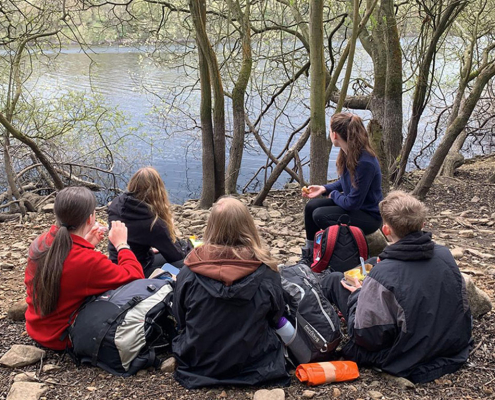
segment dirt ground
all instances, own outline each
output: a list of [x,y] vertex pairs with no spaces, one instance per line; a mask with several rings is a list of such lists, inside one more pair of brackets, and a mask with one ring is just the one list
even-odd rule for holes
[[[488,175],[495,173],[495,156],[474,160],[461,167],[452,179],[441,178],[437,180],[426,201],[429,208],[429,216],[426,229],[434,232],[434,240],[451,248],[460,247],[465,250],[464,255],[458,259],[459,269],[473,276],[474,282],[494,300],[495,264],[495,185],[487,183]],[[291,387],[284,388],[287,399],[301,399],[304,391],[309,389],[316,392],[313,398],[366,399],[375,398],[398,399],[478,399],[495,398],[495,320],[494,311],[474,321],[474,348],[466,365],[459,371],[430,383],[417,385],[411,389],[404,389],[373,370],[362,368],[360,378],[353,382],[327,385],[308,389],[294,378]],[[41,399],[195,399],[252,399],[257,388],[245,388],[223,387],[199,390],[186,390],[176,383],[171,374],[158,371],[142,371],[136,376],[124,379],[110,375],[96,368],[84,367],[77,368],[68,356],[48,351],[43,363],[55,364],[61,367],[58,371],[40,376],[40,381],[47,383],[48,389]],[[40,214],[28,221],[0,223],[0,322],[0,356],[14,344],[34,344],[25,331],[25,323],[11,321],[6,317],[10,305],[25,296],[23,280],[28,244],[53,222],[53,214]],[[302,208],[303,202],[294,188],[274,193],[267,201],[269,215],[260,217],[265,209],[253,208],[253,213],[265,239],[283,263],[294,259],[303,237]],[[192,207],[194,203],[190,202],[183,207],[175,207],[177,224],[183,234],[198,233],[206,218],[204,213],[196,214]],[[17,370],[0,367],[0,400],[6,398],[14,376],[22,371],[39,371],[40,363]],[[422,172],[417,172],[407,176],[404,188],[409,190]],[[278,237],[273,234],[276,226],[281,232]]]

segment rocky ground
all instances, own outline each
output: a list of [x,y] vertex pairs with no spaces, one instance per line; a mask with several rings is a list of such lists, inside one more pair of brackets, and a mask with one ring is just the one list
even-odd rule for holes
[[[487,157],[460,167],[453,179],[438,179],[428,197],[429,216],[426,229],[431,230],[436,241],[451,248],[461,269],[493,300],[495,296],[495,185],[487,183],[487,177],[495,171],[495,157]],[[136,376],[124,379],[112,376],[99,369],[86,367],[77,368],[68,356],[47,350],[41,362],[29,366],[13,369],[0,367],[0,400],[6,398],[15,380],[26,373],[34,373],[34,379],[45,384],[42,399],[203,399],[253,399],[256,389],[225,387],[189,391],[177,384],[170,373],[158,371],[142,371]],[[294,378],[291,386],[284,389],[286,399],[312,398],[317,399],[337,398],[342,399],[482,399],[495,397],[495,314],[491,312],[474,321],[475,346],[466,365],[456,373],[430,383],[407,388],[400,382],[369,369],[360,369],[361,377],[354,382],[328,385],[308,389]],[[53,214],[38,214],[25,221],[13,221],[0,223],[0,356],[16,344],[34,345],[33,341],[26,335],[24,322],[12,322],[6,313],[13,303],[25,297],[23,278],[28,244],[53,222]],[[296,188],[273,193],[266,202],[266,208],[250,207],[265,240],[281,263],[292,263],[297,261],[303,239],[302,201]],[[196,210],[194,200],[175,208],[177,224],[183,235],[201,234],[209,212]],[[403,188],[410,190],[422,172],[409,174]],[[17,397],[11,393],[10,398],[27,399],[27,392],[23,391]],[[241,199],[249,203],[251,196],[247,195]],[[279,398],[274,391],[271,398]]]

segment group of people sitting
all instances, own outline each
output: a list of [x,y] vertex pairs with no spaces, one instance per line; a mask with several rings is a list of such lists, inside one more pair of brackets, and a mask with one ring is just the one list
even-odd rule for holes
[[[284,345],[274,331],[286,308],[277,262],[263,243],[247,207],[236,198],[223,197],[212,207],[207,223],[202,245],[185,254],[175,234],[172,212],[163,181],[154,168],[143,168],[134,175],[128,185],[128,191],[114,199],[108,209],[110,258],[94,249],[105,235],[95,222],[96,198],[87,188],[69,187],[57,193],[54,210],[58,222],[31,244],[25,276],[27,295],[26,329],[29,335],[42,346],[62,351],[71,343],[62,338],[70,317],[88,297],[146,277],[166,262],[180,268],[174,289],[173,315],[177,323],[178,334],[172,344],[172,351],[177,361],[176,379],[187,388],[217,385],[289,384]],[[329,197],[308,201],[305,210],[306,243],[301,263],[312,263],[312,241],[316,231],[335,224],[344,213],[367,234],[380,228],[390,242],[361,286],[357,280],[352,286],[345,282],[341,272],[323,273],[321,283],[324,294],[342,313],[347,324],[349,339],[338,355],[364,366],[372,366],[416,382],[427,382],[459,369],[468,357],[471,344],[471,317],[462,276],[449,250],[433,243],[431,234],[423,231],[426,209],[420,201],[402,191],[394,191],[382,200],[380,166],[370,145],[366,130],[360,117],[342,112],[331,118],[330,134],[333,144],[341,149],[336,163],[340,180],[325,186],[310,186],[306,196],[312,199],[323,195]]]

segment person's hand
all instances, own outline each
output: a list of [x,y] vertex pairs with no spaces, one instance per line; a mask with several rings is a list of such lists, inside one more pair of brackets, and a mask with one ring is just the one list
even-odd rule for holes
[[153,247],[151,247],[152,252],[155,254],[159,253],[159,250]]
[[123,222],[119,221],[112,221],[111,229],[110,229],[108,237],[110,242],[116,247],[119,245],[123,243],[127,243],[128,232],[127,228]]
[[317,185],[311,185],[307,187],[307,192],[303,192],[302,195],[303,197],[310,198],[310,199],[315,198],[321,195],[327,191],[324,187],[325,186]]
[[346,281],[345,279],[341,280],[341,283],[344,288],[348,290],[352,293],[358,289],[362,287],[361,283],[357,277],[354,277],[353,280],[353,285],[349,285]]
[[95,223],[89,232],[86,234],[85,239],[89,242],[94,246],[95,246],[102,240],[104,236],[104,232],[99,229],[100,227],[98,223]]

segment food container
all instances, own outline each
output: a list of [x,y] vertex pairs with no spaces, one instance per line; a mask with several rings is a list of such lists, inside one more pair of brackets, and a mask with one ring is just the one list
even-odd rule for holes
[[348,284],[353,285],[354,279],[355,278],[357,278],[362,282],[366,276],[371,270],[374,266],[371,264],[364,264],[365,268],[365,275],[363,275],[362,267],[360,266],[344,272],[344,277]]

